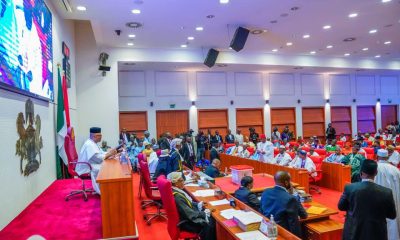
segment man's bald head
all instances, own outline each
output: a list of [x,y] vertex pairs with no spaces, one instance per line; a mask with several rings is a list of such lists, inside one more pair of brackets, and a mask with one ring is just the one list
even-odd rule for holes
[[290,180],[291,178],[289,173],[285,171],[278,171],[274,176],[274,178],[275,184],[286,188],[288,189],[290,186]]
[[212,165],[214,166],[218,168],[219,168],[220,164],[221,164],[220,160],[215,158],[214,160],[213,158]]

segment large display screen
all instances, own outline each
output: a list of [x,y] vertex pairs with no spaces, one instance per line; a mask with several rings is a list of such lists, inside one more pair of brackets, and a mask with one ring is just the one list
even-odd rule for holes
[[54,96],[52,54],[52,14],[44,2],[44,0],[0,0],[0,86],[5,87],[11,90],[21,90],[22,93],[29,93],[35,96],[53,100]]

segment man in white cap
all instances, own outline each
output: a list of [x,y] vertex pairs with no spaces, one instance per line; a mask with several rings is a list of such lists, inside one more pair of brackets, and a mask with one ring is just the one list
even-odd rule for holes
[[396,151],[394,146],[390,145],[387,147],[388,153],[388,157],[389,155],[388,162],[389,162],[396,167],[399,165],[400,161],[400,155],[398,151]]
[[195,202],[184,190],[184,180],[181,172],[171,172],[166,178],[171,181],[172,185],[172,191],[174,196],[176,207],[178,211],[180,223],[179,226],[180,230],[191,232],[198,233],[201,239],[212,240],[216,239],[216,235],[215,220],[211,217],[211,213],[209,209],[203,210],[203,202]]
[[292,166],[295,168],[302,169],[306,169],[312,177],[316,177],[317,176],[316,167],[313,161],[307,156],[307,152],[303,150],[300,150],[298,153],[298,157],[296,161]]
[[375,178],[375,183],[382,186],[386,187],[392,190],[393,195],[396,209],[397,215],[396,219],[390,220],[392,219],[387,219],[388,240],[396,240],[400,239],[400,233],[399,235],[400,227],[400,170],[388,162],[388,151],[385,149],[379,149],[377,153],[378,165],[378,170],[377,174]]
[[96,180],[98,174],[103,160],[117,153],[116,149],[111,149],[107,152],[103,152],[97,143],[101,142],[102,135],[101,132],[101,128],[96,127],[92,127],[90,130],[90,138],[86,140],[82,147],[78,157],[78,162],[75,168],[76,173],[80,175],[85,174],[91,172],[91,177],[93,188],[96,192],[96,193],[100,194],[99,186]]
[[170,157],[168,163],[167,173],[166,174],[177,171],[178,172],[182,172],[183,170],[183,166],[182,164],[184,160],[180,153],[180,150],[182,146],[182,139],[178,138],[176,138],[171,141],[171,148]]
[[151,143],[151,141],[150,134],[148,130],[144,131],[144,136],[143,141],[144,145],[147,143]]
[[282,166],[288,166],[290,161],[292,160],[292,159],[288,153],[287,154],[286,149],[284,145],[280,145],[279,148],[279,152],[275,157],[272,162],[274,164],[278,164]]
[[261,141],[257,143],[257,152],[260,156],[260,161],[263,162],[267,163],[271,163],[273,162],[274,154],[274,149],[273,145],[269,140],[267,141],[265,134],[261,134],[260,137]]

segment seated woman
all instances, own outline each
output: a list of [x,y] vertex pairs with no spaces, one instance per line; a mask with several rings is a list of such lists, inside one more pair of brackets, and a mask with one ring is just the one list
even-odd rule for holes
[[250,176],[246,176],[241,179],[241,186],[235,191],[234,196],[241,201],[254,209],[254,210],[259,211],[260,205],[260,200],[258,199],[256,194],[251,192],[252,186],[253,188],[253,178]]
[[216,239],[216,233],[215,220],[211,217],[211,213],[209,209],[203,210],[203,202],[196,202],[183,190],[184,186],[184,180],[181,172],[172,172],[166,177],[171,181],[172,185],[172,189],[175,201],[176,206],[178,211],[180,223],[178,225],[179,229],[190,232],[198,233],[201,239],[212,240]]

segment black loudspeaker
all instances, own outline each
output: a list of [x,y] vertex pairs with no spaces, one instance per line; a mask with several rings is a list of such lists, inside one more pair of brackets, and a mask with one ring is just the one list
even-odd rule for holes
[[244,46],[249,34],[249,30],[245,28],[241,27],[237,27],[236,31],[230,44],[230,47],[236,51],[238,52],[244,48]]
[[220,52],[214,49],[210,49],[207,54],[206,58],[204,62],[205,65],[211,68],[211,66],[212,68],[215,64],[219,53]]

